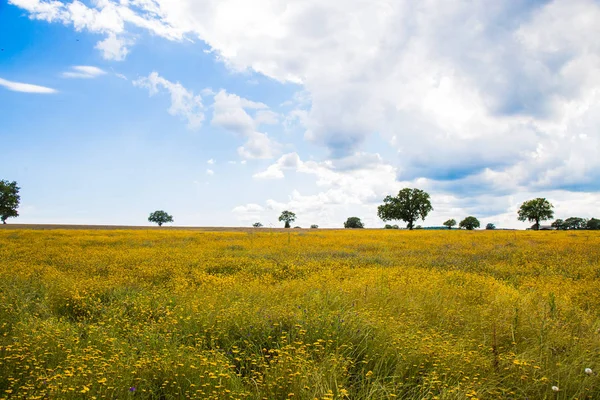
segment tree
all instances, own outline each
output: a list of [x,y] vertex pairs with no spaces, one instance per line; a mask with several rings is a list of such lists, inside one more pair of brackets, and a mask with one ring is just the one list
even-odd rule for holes
[[312,229],[317,229],[318,227],[318,225],[314,224],[309,227]]
[[4,225],[7,219],[13,217],[18,217],[18,213],[17,210],[19,206],[20,198],[19,193],[20,187],[18,187],[16,181],[10,182],[6,180],[0,180],[0,219]]
[[148,220],[150,222],[157,223],[159,227],[163,225],[161,224],[167,223],[174,222],[173,217],[165,212],[166,211],[159,210],[158,211],[152,212],[149,217]]
[[396,197],[388,196],[383,200],[385,204],[378,206],[378,216],[384,221],[401,220],[407,222],[407,226],[409,230],[413,229],[414,224],[419,218],[424,220],[428,213],[433,210],[430,200],[429,194],[419,189],[403,188]]
[[464,228],[468,230],[472,230],[480,227],[480,223],[478,219],[472,216],[468,216],[460,222],[459,226],[460,228]]
[[526,221],[535,222],[533,229],[538,230],[540,225],[540,221],[551,219],[554,215],[553,210],[553,206],[547,199],[543,198],[538,198],[531,200],[527,201],[522,204],[518,212],[518,221]]
[[561,219],[556,219],[551,225],[551,227],[553,227],[557,229],[558,230],[563,230],[567,229],[567,228],[563,220]]
[[495,224],[491,223],[488,223],[486,226],[486,230],[495,230],[496,228]]
[[287,211],[283,211],[279,218],[279,221],[281,221],[285,222],[285,228],[289,228],[291,227],[290,223],[295,221],[296,217],[295,213],[285,210]]
[[384,228],[387,229],[399,229],[399,226],[395,224],[394,225],[386,224]]
[[576,230],[581,229],[585,229],[587,225],[587,220],[583,218],[577,217],[569,217],[571,218],[567,218],[564,222],[565,229]]
[[255,228],[259,228],[263,226],[264,225],[260,222],[257,222],[252,225]]
[[449,219],[443,223],[443,225],[448,227],[448,229],[452,229],[452,227],[457,225],[457,221],[456,223],[455,219]]
[[586,229],[591,230],[600,230],[600,220],[595,218],[591,218],[591,219],[587,221],[587,224]]
[[364,225],[360,219],[361,218],[355,217],[349,217],[345,223],[344,224],[344,228],[364,228]]

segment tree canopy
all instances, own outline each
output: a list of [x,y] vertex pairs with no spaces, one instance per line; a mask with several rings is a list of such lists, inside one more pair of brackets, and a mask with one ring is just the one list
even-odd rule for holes
[[559,230],[565,230],[566,228],[565,224],[563,219],[556,219],[553,223],[552,221],[551,227],[553,227]]
[[255,228],[259,228],[263,226],[264,225],[260,222],[255,222],[252,226]]
[[537,230],[540,225],[540,221],[551,219],[554,217],[553,206],[547,199],[543,198],[537,198],[525,202],[521,205],[518,214],[518,221],[526,221],[535,222],[533,228]]
[[488,230],[495,230],[496,228],[495,224],[491,223],[489,223],[487,224],[485,229]]
[[345,223],[344,224],[344,228],[364,228],[364,225],[360,218],[356,217],[349,217]]
[[587,225],[586,228],[590,230],[600,230],[600,220],[595,218],[592,218],[587,221]]
[[450,229],[458,224],[457,223],[455,219],[450,219],[446,221],[442,224],[445,226],[449,229]]
[[157,223],[159,227],[163,225],[162,224],[166,223],[170,223],[174,222],[173,217],[166,212],[162,210],[158,210],[156,211],[151,213],[148,219],[149,222]]
[[281,214],[279,218],[279,221],[285,222],[285,228],[289,228],[291,227],[290,223],[295,221],[296,217],[295,213],[294,213],[290,211],[286,210],[281,213]]
[[397,196],[394,197],[387,195],[384,200],[384,204],[378,207],[378,216],[384,221],[402,220],[406,222],[409,230],[413,230],[414,222],[420,219],[424,220],[428,214],[433,210],[430,200],[429,194],[422,190],[414,188],[405,188],[400,190]]
[[18,217],[18,209],[20,201],[19,190],[21,189],[17,185],[17,181],[10,182],[6,180],[0,180],[0,219],[4,225],[7,219],[13,217]]
[[480,223],[478,219],[473,216],[468,216],[460,222],[459,227],[462,228],[469,230],[472,230],[480,227]]
[[568,217],[564,222],[565,229],[570,229],[574,230],[581,229],[585,229],[587,226],[587,220],[583,218],[579,217]]

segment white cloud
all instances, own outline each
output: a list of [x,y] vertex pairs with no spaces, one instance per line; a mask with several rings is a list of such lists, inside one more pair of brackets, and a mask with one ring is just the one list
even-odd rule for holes
[[214,175],[214,171],[210,169],[207,169],[206,172],[206,174],[210,176]]
[[238,154],[242,157],[248,159],[269,159],[273,158],[280,153],[280,144],[270,138],[267,134],[259,132],[252,132],[247,135],[248,139],[244,145],[238,148]]
[[0,78],[0,85],[12,91],[27,93],[50,94],[58,92],[54,89],[42,86],[32,84],[16,82],[7,80]]
[[98,42],[96,48],[102,51],[104,58],[112,60],[123,60],[129,52],[127,46],[133,45],[133,40],[127,30],[132,27],[144,29],[152,33],[171,40],[182,40],[184,32],[166,21],[160,10],[153,1],[124,1],[116,2],[108,0],[95,1],[89,6],[78,0],[69,3],[53,0],[9,0],[9,4],[17,6],[29,12],[30,18],[51,22],[55,22],[73,26],[76,31],[86,31],[96,34],[105,35],[105,39]]
[[[221,91],[215,97],[213,124],[243,136],[249,142],[238,150],[244,158],[275,156],[280,149],[259,126],[283,119],[286,126],[304,129],[306,139],[331,151],[330,169],[320,164],[319,182],[334,170],[353,167],[336,161],[360,151],[370,135],[378,132],[398,155],[390,164],[399,179],[416,183],[421,179],[449,190],[466,190],[456,194],[461,199],[479,186],[529,193],[559,189],[593,192],[600,190],[599,126],[600,104],[600,42],[596,39],[600,22],[600,4],[594,0],[512,1],[507,2],[426,0],[422,1],[305,0],[241,2],[237,0],[177,1],[99,1],[88,7],[77,1],[68,6],[57,1],[9,0],[29,12],[32,18],[63,23],[113,38],[130,38],[131,27],[145,29],[168,40],[201,39],[210,47],[208,51],[234,71],[253,70],[275,80],[300,84],[299,96],[284,106],[293,106],[283,118],[267,112],[269,107],[245,105],[240,97]],[[285,168],[275,166],[259,174],[272,177],[285,176]]]
[[215,165],[215,160],[213,159],[209,159],[207,162],[207,164],[213,165],[214,163]]
[[105,59],[110,60],[120,61],[124,60],[129,52],[129,50],[126,46],[132,42],[121,37],[117,37],[115,34],[111,33],[104,40],[97,42],[96,48],[102,52]]
[[262,219],[264,212],[264,207],[254,203],[250,203],[245,205],[235,207],[232,211],[236,216],[239,221],[243,221],[245,223],[252,222],[256,222]]
[[269,166],[266,170],[259,173],[254,174],[253,177],[259,179],[280,179],[284,178],[283,170],[288,169],[295,170],[300,166],[302,162],[299,157],[297,153],[290,153],[284,155],[280,157],[276,163]]
[[204,119],[203,105],[201,97],[188,90],[178,82],[174,83],[162,77],[156,72],[152,72],[148,77],[141,78],[133,82],[135,86],[147,88],[151,96],[157,94],[160,88],[164,89],[170,93],[171,99],[171,106],[168,111],[172,116],[179,116],[186,120],[187,124],[190,129],[199,129]]
[[238,148],[238,153],[241,157],[249,159],[266,159],[275,157],[279,153],[281,145],[269,137],[266,133],[257,131],[261,123],[260,119],[264,120],[269,113],[268,106],[262,103],[249,100],[236,95],[228,93],[224,90],[220,90],[214,97],[213,114],[211,125],[219,127],[236,134],[247,139],[246,143]]
[[83,79],[95,78],[106,74],[106,72],[98,67],[90,66],[73,66],[70,71],[63,72],[62,76],[66,78],[85,78]]

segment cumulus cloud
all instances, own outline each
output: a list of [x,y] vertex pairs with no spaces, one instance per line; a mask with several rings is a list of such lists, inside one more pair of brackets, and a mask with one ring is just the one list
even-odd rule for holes
[[104,70],[94,66],[72,66],[70,70],[62,73],[62,76],[66,78],[80,78],[87,79],[94,78],[107,74]]
[[214,170],[208,169],[206,170],[206,174],[210,176],[214,175]]
[[187,124],[190,129],[196,129],[200,128],[204,119],[204,109],[201,96],[197,95],[187,89],[178,82],[174,83],[162,77],[156,72],[152,72],[148,77],[144,77],[132,82],[135,86],[147,88],[151,96],[157,94],[162,89],[168,92],[171,97],[171,105],[167,112],[174,116],[179,116],[187,121]]
[[249,100],[221,89],[214,97],[213,114],[211,125],[216,126],[246,138],[246,143],[238,148],[238,153],[241,157],[249,159],[267,159],[275,157],[279,153],[281,145],[269,137],[267,133],[258,131],[259,127],[266,121],[264,115],[270,115],[268,106],[262,103]]
[[37,85],[25,83],[11,81],[0,78],[0,85],[12,91],[27,93],[50,94],[58,92],[51,88]]
[[271,165],[265,170],[261,172],[254,174],[253,177],[259,179],[280,179],[284,178],[283,170],[287,169],[291,169],[295,170],[301,165],[301,161],[297,153],[290,153],[284,155],[278,159],[276,163]]
[[232,211],[238,220],[242,221],[246,223],[251,221],[254,222],[261,219],[262,216],[265,209],[261,205],[250,203],[245,205],[235,207]]
[[102,52],[105,59],[110,60],[120,61],[124,60],[129,52],[127,45],[132,42],[124,38],[115,36],[115,34],[111,33],[104,40],[97,42],[96,48]]
[[[265,170],[254,175],[256,180],[273,179],[283,179],[289,171],[315,178],[315,187],[310,194],[299,190],[293,190],[287,200],[271,199],[266,200],[266,210],[274,215],[286,209],[294,210],[300,218],[297,222],[301,225],[308,225],[316,223],[322,226],[338,226],[340,218],[347,219],[346,213],[357,213],[372,227],[381,225],[374,212],[376,205],[387,195],[398,191],[407,182],[398,182],[396,178],[397,172],[395,167],[386,162],[377,154],[357,153],[343,159],[319,161],[303,161],[297,153],[289,153],[282,156]],[[360,159],[368,159],[372,162],[362,164],[356,163]],[[352,168],[340,168],[340,166],[352,166]]]
[[[361,151],[370,134],[380,134],[399,155],[393,162],[398,180],[430,179],[445,187],[482,181],[493,185],[503,179],[516,180],[514,186],[531,190],[598,190],[600,161],[595,155],[600,144],[597,128],[600,105],[600,45],[596,37],[600,19],[600,4],[594,0],[513,1],[492,3],[482,0],[469,2],[436,0],[417,2],[409,0],[340,1],[294,0],[285,2],[265,0],[241,3],[235,0],[181,1],[152,0],[142,1],[98,1],[89,7],[78,1],[67,4],[56,1],[9,0],[29,12],[30,18],[63,23],[117,40],[131,38],[131,29],[143,29],[169,40],[180,40],[185,37],[203,39],[214,56],[235,71],[253,70],[278,81],[298,84],[304,101],[292,100],[293,109],[284,116],[284,124],[303,127],[305,139],[328,149],[332,163]],[[237,105],[216,113],[213,123],[245,137],[249,142],[238,150],[245,157],[263,158],[277,154],[273,140],[256,126],[275,122],[279,117],[266,112],[268,108]],[[104,56],[125,57],[126,51],[115,51]],[[236,102],[225,93],[219,93],[222,101]],[[273,167],[271,175],[285,174]]]

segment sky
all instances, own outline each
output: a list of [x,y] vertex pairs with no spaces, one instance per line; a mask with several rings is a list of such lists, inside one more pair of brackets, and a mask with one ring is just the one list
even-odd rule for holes
[[370,228],[383,227],[376,210],[385,197],[407,187],[428,191],[434,209],[420,225],[436,226],[453,217],[457,222],[470,215],[499,227],[524,229],[531,224],[517,221],[517,210],[523,201],[544,196],[555,206],[555,218],[600,217],[600,0],[513,0],[498,2],[483,0],[101,0],[0,0],[0,179],[16,180],[21,188],[20,216],[8,223],[43,223],[149,225],[148,213],[162,209],[173,215],[176,226],[249,226],[258,221],[265,226],[281,226],[278,217],[283,210],[296,212],[298,226],[342,227],[348,217],[357,216]]

